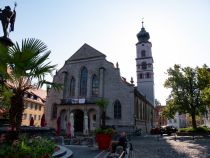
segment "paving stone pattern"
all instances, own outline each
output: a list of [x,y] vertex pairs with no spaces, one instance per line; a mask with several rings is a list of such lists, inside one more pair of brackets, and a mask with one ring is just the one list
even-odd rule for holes
[[176,142],[174,136],[162,136],[164,137],[156,136],[144,136],[139,137],[135,137],[131,142],[132,142],[134,147],[133,154],[132,158],[210,158],[210,139],[209,137],[205,138],[201,137],[200,138],[198,137],[193,140],[192,137],[176,137]]

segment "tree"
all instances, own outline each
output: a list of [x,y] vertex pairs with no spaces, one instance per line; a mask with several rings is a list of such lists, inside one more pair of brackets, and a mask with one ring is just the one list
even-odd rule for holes
[[174,105],[172,98],[171,100],[168,100],[167,102],[167,106],[164,108],[162,113],[161,114],[161,115],[163,118],[174,119],[174,117],[176,113],[176,109]]
[[[15,128],[18,134],[21,125],[22,119],[22,114],[24,110],[24,95],[27,90],[42,87],[43,84],[53,84],[46,81],[45,76],[52,73],[56,65],[51,65],[51,62],[46,62],[51,52],[47,50],[47,46],[41,41],[37,39],[23,39],[22,42],[21,47],[17,42],[14,46],[7,48],[0,44],[0,72],[4,77],[6,81],[5,84],[13,89],[13,94],[10,98],[9,118],[11,127],[14,132]],[[55,84],[52,85],[57,88]]]
[[106,109],[109,103],[109,101],[103,98],[101,99],[100,99],[96,101],[96,106],[97,104],[100,108],[102,114],[101,115],[101,121],[102,119],[101,127],[104,128],[106,127],[106,121],[105,123],[106,117]]
[[10,107],[10,98],[11,98],[13,94],[12,94],[11,90],[10,90],[2,84],[2,86],[0,90],[0,110],[2,110],[2,113],[5,118],[8,118],[9,114],[8,114]]
[[210,73],[208,72],[208,68],[205,64],[202,68],[197,67],[194,69],[190,67],[185,67],[183,68],[179,65],[174,65],[174,67],[167,70],[168,78],[163,85],[167,88],[171,88],[171,93],[168,98],[167,103],[168,105],[165,114],[169,113],[168,114],[168,116],[173,116],[177,112],[186,114],[187,113],[191,114],[190,115],[192,120],[192,124],[193,128],[197,128],[196,119],[196,115],[198,115],[202,114],[207,111],[206,107],[210,105],[210,99],[208,95],[209,94],[210,80]]
[[161,106],[161,104],[159,100],[157,99],[155,99],[155,106]]

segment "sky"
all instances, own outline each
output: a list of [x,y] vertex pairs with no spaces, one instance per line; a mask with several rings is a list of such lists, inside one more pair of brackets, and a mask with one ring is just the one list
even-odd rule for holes
[[[184,67],[188,66],[192,67],[201,66],[204,64],[210,65],[210,19],[210,0],[102,0],[38,0],[16,0],[17,4],[16,10],[17,14],[15,26],[15,31],[10,33],[10,38],[14,41],[20,43],[22,39],[29,38],[36,38],[42,40],[48,47],[51,52],[49,59],[53,64],[57,64],[57,69],[61,68],[66,60],[72,55],[85,43],[93,47],[107,56],[107,60],[114,64],[118,61],[121,75],[129,81],[132,76],[136,85],[136,47],[137,39],[136,34],[140,31],[141,27],[142,18],[144,18],[144,26],[146,30],[150,35],[150,42],[152,42],[152,52],[154,63],[155,98],[160,101],[162,105],[166,104],[166,99],[170,93],[169,89],[164,88],[163,84],[167,77],[166,71],[175,64],[179,64]],[[0,8],[4,8],[7,4],[13,9],[15,0],[0,0]],[[52,81],[52,76],[47,76],[48,80]],[[2,34],[3,35],[2,27],[0,29]]]

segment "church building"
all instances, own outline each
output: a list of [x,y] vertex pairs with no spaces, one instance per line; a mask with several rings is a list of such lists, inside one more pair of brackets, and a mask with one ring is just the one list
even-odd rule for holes
[[62,68],[55,73],[53,80],[53,82],[63,84],[63,90],[57,91],[52,88],[49,90],[46,102],[46,117],[48,126],[51,127],[56,128],[57,124],[56,122],[58,117],[60,117],[61,123],[61,129],[65,130],[67,121],[70,120],[75,132],[82,132],[83,134],[87,134],[100,126],[101,121],[99,108],[96,104],[96,101],[102,98],[108,100],[109,103],[106,109],[106,125],[113,126],[118,130],[132,131],[138,128],[141,128],[143,132],[149,132],[153,124],[154,96],[153,60],[151,50],[152,45],[149,41],[149,34],[142,25],[141,31],[137,34],[138,42],[136,45],[137,51],[136,63],[137,79],[137,87],[135,86],[132,77],[130,82],[128,81],[120,75],[120,69],[118,63],[115,65],[109,61],[106,60],[106,55],[87,44],[85,44],[80,48],[67,60]]

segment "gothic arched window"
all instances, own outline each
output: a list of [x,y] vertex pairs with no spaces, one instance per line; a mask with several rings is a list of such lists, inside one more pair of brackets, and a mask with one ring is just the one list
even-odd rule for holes
[[85,67],[81,70],[80,83],[80,96],[86,96],[87,92],[87,86],[88,72],[86,67]]
[[92,82],[92,95],[94,96],[98,96],[99,92],[99,81],[96,75],[93,75]]
[[114,119],[121,119],[121,104],[119,100],[116,100],[114,103]]
[[72,77],[70,83],[70,96],[75,96],[75,79],[76,78]]

